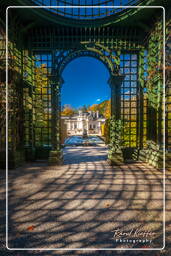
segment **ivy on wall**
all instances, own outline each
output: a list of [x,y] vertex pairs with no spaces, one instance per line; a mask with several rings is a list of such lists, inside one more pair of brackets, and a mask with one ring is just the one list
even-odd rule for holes
[[146,84],[148,101],[150,106],[156,109],[160,107],[162,99],[163,85],[163,34],[163,24],[161,20],[154,25],[154,27],[149,36],[148,43],[148,73],[147,80]]
[[110,135],[109,152],[109,158],[115,153],[120,153],[121,151],[121,147],[122,147],[124,142],[123,139],[123,122],[119,119],[117,120],[114,115],[109,119],[109,124],[110,128],[109,131]]

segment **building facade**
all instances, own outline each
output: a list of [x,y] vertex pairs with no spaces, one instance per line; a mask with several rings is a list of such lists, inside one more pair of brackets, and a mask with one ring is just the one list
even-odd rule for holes
[[[101,132],[101,127],[105,122],[105,118],[100,116],[99,115],[99,111],[94,112],[94,111],[85,112],[79,111],[79,113],[70,117],[68,116],[62,116],[62,120],[63,118],[65,125],[66,123],[67,130],[67,134],[68,136],[75,135],[101,135],[102,131]],[[63,126],[62,129],[64,128]]]

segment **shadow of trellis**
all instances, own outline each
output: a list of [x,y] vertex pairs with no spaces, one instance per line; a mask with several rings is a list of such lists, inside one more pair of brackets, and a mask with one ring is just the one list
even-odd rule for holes
[[[46,248],[50,247],[61,248],[73,247],[84,248],[90,247],[97,248],[116,248],[124,245],[114,243],[112,230],[118,227],[123,230],[129,230],[133,227],[138,228],[152,228],[156,233],[153,245],[155,247],[162,247],[162,173],[145,164],[131,164],[123,165],[111,168],[106,164],[106,151],[102,148],[95,149],[94,155],[91,159],[92,148],[81,149],[71,149],[66,149],[65,162],[64,166],[58,167],[49,167],[44,163],[34,163],[26,164],[24,168],[19,168],[15,170],[10,170],[9,177],[9,246],[15,248],[27,248],[31,247],[35,248],[42,247]],[[139,255],[151,255],[158,256],[157,252],[119,251],[119,247],[117,251],[31,251],[3,252],[10,253],[5,255],[46,255],[122,255],[126,256]],[[30,232],[27,227],[34,227]],[[136,244],[137,248],[143,246]],[[163,252],[160,255],[168,255]],[[75,153],[78,158],[74,158]]]

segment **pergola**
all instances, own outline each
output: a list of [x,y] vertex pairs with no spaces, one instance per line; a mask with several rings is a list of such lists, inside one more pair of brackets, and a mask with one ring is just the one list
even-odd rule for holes
[[[15,9],[13,1],[7,0],[2,0],[0,12],[1,16],[0,22],[1,26],[0,35],[0,123],[0,166],[5,167],[5,154],[6,140],[5,131],[6,85],[5,80],[6,65],[5,44],[6,40],[5,21],[5,10],[7,6],[11,6],[8,10],[8,79],[7,83],[8,95],[8,143],[9,167],[16,167],[25,160],[49,159],[49,163],[60,164],[62,159],[60,121],[60,103],[61,87],[64,82],[62,73],[67,64],[74,59],[81,56],[90,56],[98,59],[105,64],[110,73],[110,78],[108,82],[111,88],[112,116],[110,123],[111,151],[110,157],[113,162],[121,153],[120,146],[122,140],[122,152],[135,160],[142,160],[150,163],[159,168],[162,164],[163,149],[165,145],[168,153],[171,146],[171,85],[170,81],[171,41],[169,33],[170,29],[170,18],[171,8],[170,1],[158,0],[105,0],[55,0],[15,1]],[[166,70],[164,70],[164,60],[165,38],[166,40]],[[166,21],[163,25],[164,10],[161,6],[166,10]],[[166,105],[164,97],[166,91]],[[157,8],[149,8],[154,5]],[[166,114],[163,113],[166,106]]]

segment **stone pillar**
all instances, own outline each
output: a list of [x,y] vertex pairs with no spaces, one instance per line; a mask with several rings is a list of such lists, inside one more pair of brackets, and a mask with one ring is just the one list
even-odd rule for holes
[[61,103],[60,98],[61,92],[61,88],[63,81],[59,76],[55,75],[53,75],[51,79],[51,120],[52,144],[52,150],[50,151],[49,158],[49,164],[52,165],[58,165],[62,164],[63,160],[62,158],[61,141],[61,112]]
[[124,75],[116,74],[112,74],[108,82],[110,86],[111,90],[111,114],[113,117],[114,115],[117,120],[120,119],[121,111],[121,85],[124,79]]

